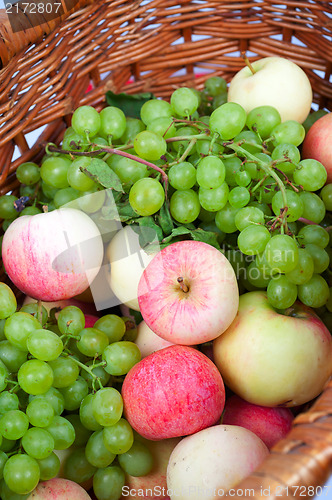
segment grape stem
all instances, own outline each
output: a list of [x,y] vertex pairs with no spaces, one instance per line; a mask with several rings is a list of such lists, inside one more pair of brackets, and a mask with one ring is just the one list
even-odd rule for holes
[[83,363],[82,363],[78,360],[69,352],[62,351],[62,355],[66,357],[70,357],[75,363],[89,373],[93,380],[92,381],[93,389],[95,392],[95,384],[97,381],[101,390],[103,387],[102,382],[101,384],[100,378],[93,373],[92,369],[100,366],[104,367],[108,364],[104,361],[103,361],[94,365],[93,364],[91,369]]

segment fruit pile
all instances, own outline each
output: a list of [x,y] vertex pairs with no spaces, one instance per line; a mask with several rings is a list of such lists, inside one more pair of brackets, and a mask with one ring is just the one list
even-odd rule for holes
[[[275,441],[277,426],[287,431],[294,414],[287,407],[298,407],[318,397],[332,372],[332,340],[328,329],[332,324],[330,213],[332,209],[332,192],[327,165],[320,162],[310,144],[310,132],[327,114],[324,110],[309,114],[312,96],[307,75],[293,63],[282,61],[303,91],[293,108],[289,102],[259,103],[257,91],[249,107],[239,73],[228,86],[222,77],[207,78],[203,91],[185,87],[174,90],[169,101],[151,98],[142,102],[138,116],[128,116],[113,102],[99,112],[89,105],[77,108],[60,144],[48,144],[40,166],[32,162],[22,163],[16,170],[20,193],[0,196],[0,216],[3,220],[2,259],[9,278],[23,293],[38,301],[19,306],[10,287],[0,282],[0,470],[2,499],[27,498],[39,482],[61,476],[92,489],[98,500],[119,500],[126,485],[151,472],[154,460],[147,441],[172,441],[167,450],[167,461],[174,447],[174,460],[169,462],[167,484],[175,493],[187,472],[189,492],[180,498],[191,498],[190,485],[202,479],[198,472],[209,462],[205,449],[197,470],[184,461],[211,440],[234,450],[238,430],[218,426],[228,393],[238,398],[236,407],[255,412],[252,421],[271,417],[271,435],[263,439],[270,447]],[[90,287],[98,311],[110,304],[129,307],[130,321],[111,311],[97,316],[91,324],[81,308],[73,305],[52,309],[45,308],[46,302],[71,299]],[[241,433],[243,462],[231,458],[237,480],[249,474],[269,453],[261,439]],[[244,69],[256,78],[266,67],[259,62]],[[62,474],[58,450],[71,449]],[[230,465],[220,461],[214,474],[216,482]],[[126,330],[135,316],[138,330]],[[236,483],[235,477],[222,485],[227,489]],[[248,469],[249,454],[254,451],[255,460]],[[238,415],[226,424],[244,422]]]

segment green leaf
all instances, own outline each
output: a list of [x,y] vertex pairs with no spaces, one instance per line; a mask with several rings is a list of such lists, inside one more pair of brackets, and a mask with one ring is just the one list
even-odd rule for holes
[[158,222],[165,236],[169,236],[174,228],[174,225],[171,217],[167,203],[166,201],[161,208],[157,217]]
[[114,189],[115,191],[124,192],[120,178],[117,175],[107,164],[107,163],[100,159],[94,158],[91,162],[87,167],[80,169],[86,174],[104,187],[107,188]]
[[218,250],[222,250],[217,240],[218,236],[219,235],[215,232],[211,231],[207,231],[200,228],[198,228],[190,232],[191,233],[192,239],[196,241],[201,241],[206,243],[218,249]]
[[191,235],[191,230],[183,226],[179,226],[179,227],[173,229],[170,235],[164,238],[163,237],[162,243],[168,243],[172,241],[175,237],[180,236],[187,234]]
[[[156,224],[152,216],[145,216],[147,217],[142,217],[134,221],[140,225],[138,229],[136,225],[136,231],[139,235],[139,243],[142,248],[144,248],[148,245],[154,242],[158,241],[158,242],[162,240],[163,236],[162,230],[161,230],[160,226]],[[135,229],[134,225],[133,227],[134,231]],[[140,229],[144,227],[146,229]]]
[[108,105],[117,107],[121,109],[126,116],[140,119],[140,111],[143,104],[149,100],[156,98],[152,93],[148,92],[135,94],[130,94],[122,93],[116,94],[111,91],[106,91],[106,101]]

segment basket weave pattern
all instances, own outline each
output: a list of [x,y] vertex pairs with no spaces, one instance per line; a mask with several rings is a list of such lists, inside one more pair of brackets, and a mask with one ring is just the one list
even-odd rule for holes
[[[44,147],[47,142],[59,143],[77,105],[91,104],[100,109],[105,103],[104,96],[107,90],[132,93],[150,91],[157,96],[167,99],[175,88],[185,85],[201,89],[207,76],[220,75],[228,81],[244,65],[241,53],[245,53],[253,60],[273,55],[286,57],[300,65],[306,72],[312,84],[315,102],[322,107],[332,110],[332,84],[329,79],[332,72],[332,2],[322,1],[223,0],[152,0],[148,2],[140,0],[104,0],[91,3],[87,0],[77,3],[78,9],[66,19],[30,33],[27,39],[31,44],[23,48],[25,37],[14,37],[0,44],[0,57],[4,66],[0,73],[0,195],[16,189],[18,185],[15,174],[18,164],[29,160],[39,161],[44,153]],[[255,498],[296,497],[313,497],[308,486],[322,485],[330,475],[332,462],[332,385],[328,385],[323,393],[308,411],[298,416],[288,437],[277,444],[269,457],[257,471],[240,484],[238,488],[255,490]],[[29,133],[42,128],[36,142],[30,142]],[[13,161],[17,147],[20,157]],[[92,90],[85,92],[92,82]],[[3,41],[3,26],[0,32]]]

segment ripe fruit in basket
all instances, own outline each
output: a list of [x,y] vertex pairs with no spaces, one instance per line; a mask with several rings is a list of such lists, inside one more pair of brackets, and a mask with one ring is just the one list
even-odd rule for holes
[[126,376],[122,388],[122,395],[124,403],[124,414],[131,426],[142,436],[151,440],[159,440],[191,434],[216,423],[220,417],[224,406],[225,394],[223,381],[215,365],[204,355],[191,347],[175,345],[158,351],[148,356],[135,365]]
[[74,482],[66,479],[60,478],[54,478],[47,481],[40,482],[34,491],[33,490],[27,500],[52,500],[50,499],[59,500],[91,500],[90,496],[81,486]]
[[149,264],[143,273],[138,286],[138,299],[141,313],[148,326],[158,335],[168,341],[179,344],[190,345],[206,342],[215,338],[225,330],[233,320],[237,312],[239,296],[238,287],[235,273],[231,265],[224,255],[214,247],[203,242],[195,241],[181,241],[172,244],[161,250]]
[[213,346],[214,362],[219,369],[227,386],[236,394],[247,401],[261,406],[295,406],[306,403],[320,394],[332,372],[332,343],[331,334],[313,310],[298,302],[284,311],[277,310],[269,304],[266,293],[262,291],[244,293],[240,298],[239,309],[237,316],[226,332],[216,339]]
[[247,65],[239,71],[233,78],[230,83],[228,91],[228,101],[238,103],[245,109],[247,113],[257,106],[269,105],[274,107],[279,111],[282,121],[293,120],[297,121],[301,123],[305,120],[311,108],[312,100],[312,90],[310,82],[304,71],[296,64],[290,60],[285,58],[272,56],[260,59],[251,63],[251,68]]
[[221,423],[228,425],[237,425],[245,428],[255,433],[265,444],[269,449],[281,439],[285,437],[291,428],[294,417],[293,413],[289,408],[279,407],[274,408],[255,405],[244,400],[236,395],[231,395],[226,401]]
[[320,118],[312,125],[307,133],[302,145],[302,156],[304,159],[309,158],[317,160],[323,164],[327,172],[327,183],[332,183],[332,146],[331,142],[332,130],[332,113],[328,113]]
[[171,500],[212,500],[218,497],[223,497],[227,491],[234,487],[258,467],[270,453],[264,443],[252,432],[239,426],[225,425],[217,425],[183,438],[171,454],[167,471],[167,483]]
[[4,235],[2,246],[2,256],[5,269],[13,283],[24,293],[34,298],[49,301],[68,299],[84,291],[96,276],[101,266],[103,255],[103,246],[100,233],[94,222],[84,213],[76,209],[64,208],[52,212],[20,217],[13,222]]
[[142,358],[147,356],[158,350],[168,347],[173,344],[168,341],[155,334],[148,326],[143,319],[138,326],[137,331],[137,336],[135,340],[135,344],[139,347],[141,354]]

